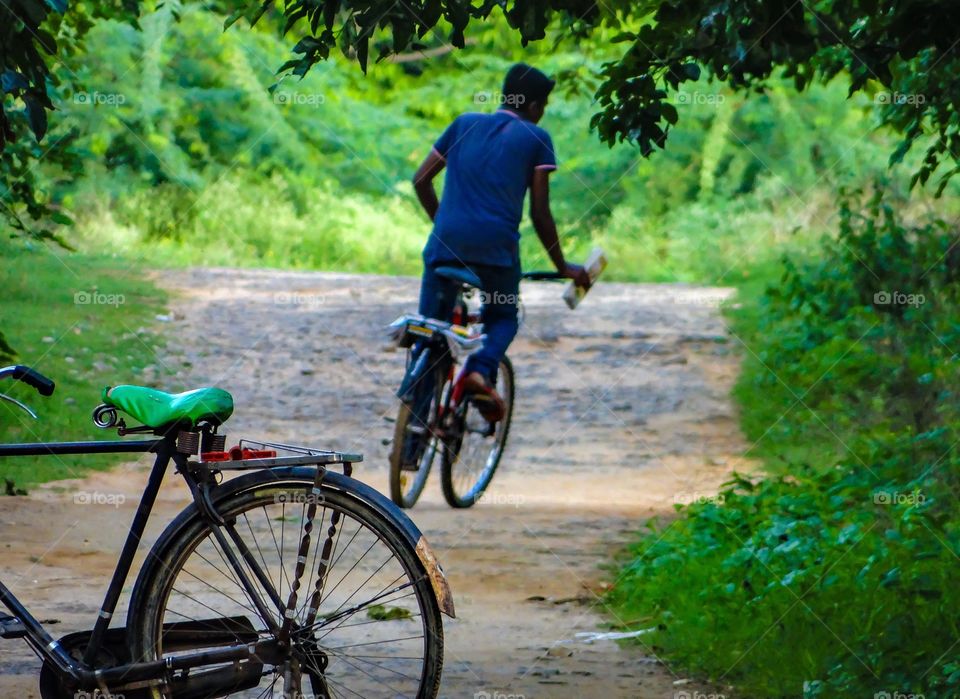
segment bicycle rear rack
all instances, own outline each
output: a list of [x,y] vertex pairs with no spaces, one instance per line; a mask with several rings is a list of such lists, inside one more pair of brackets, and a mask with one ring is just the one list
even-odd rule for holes
[[307,465],[324,466],[342,464],[346,475],[350,475],[351,465],[363,461],[363,455],[355,453],[347,453],[252,439],[241,439],[238,444],[241,453],[245,450],[262,452],[262,451],[285,452],[289,454],[263,457],[225,460],[194,461],[191,465],[210,467],[220,470],[251,470],[281,467]]

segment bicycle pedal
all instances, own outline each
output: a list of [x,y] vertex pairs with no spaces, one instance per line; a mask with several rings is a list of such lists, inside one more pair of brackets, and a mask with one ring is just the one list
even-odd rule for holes
[[25,637],[27,632],[26,628],[18,618],[11,616],[0,616],[0,638],[9,639],[15,639]]

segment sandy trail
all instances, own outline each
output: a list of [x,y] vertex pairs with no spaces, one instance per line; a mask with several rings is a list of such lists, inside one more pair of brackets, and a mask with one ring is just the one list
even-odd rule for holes
[[[601,568],[650,515],[672,513],[674,503],[709,496],[739,462],[744,447],[728,394],[739,364],[716,307],[729,290],[673,285],[603,284],[572,314],[563,306],[558,285],[524,286],[525,324],[510,353],[518,375],[517,402],[507,453],[485,501],[468,511],[452,511],[443,503],[436,474],[412,516],[434,546],[450,578],[460,618],[446,621],[446,659],[442,696],[613,697],[667,698],[695,688],[639,647],[623,648],[611,641],[586,642],[580,634],[602,630],[608,619],[596,603],[610,574]],[[395,405],[392,392],[402,373],[403,354],[384,351],[383,326],[413,306],[418,284],[415,279],[315,273],[212,269],[166,273],[158,281],[176,293],[164,348],[148,377],[169,390],[219,384],[234,393],[238,411],[228,424],[229,437],[255,436],[365,453],[358,477],[387,491],[386,459]],[[0,498],[0,574],[42,619],[55,619],[54,635],[89,627],[149,466],[145,460],[78,481],[50,484],[23,498]],[[20,643],[0,641],[0,697],[35,697],[37,662]],[[186,487],[172,476],[166,480],[149,540],[186,502]],[[111,497],[111,504],[82,504],[87,493]]]

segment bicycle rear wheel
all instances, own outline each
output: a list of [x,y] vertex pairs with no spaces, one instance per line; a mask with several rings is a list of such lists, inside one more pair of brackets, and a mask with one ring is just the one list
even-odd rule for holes
[[[401,402],[395,427],[390,459],[390,490],[391,498],[396,505],[403,508],[410,508],[414,506],[422,493],[441,444],[435,432],[439,411],[445,392],[449,389],[448,370],[444,368],[435,371],[433,396],[428,411],[428,425],[422,426],[406,403]],[[407,440],[412,438],[419,439],[420,443],[416,448],[414,458],[419,465],[417,471],[403,470],[402,465],[407,447]]]
[[478,501],[490,483],[499,465],[510,429],[515,393],[514,372],[509,358],[505,357],[500,364],[497,375],[496,390],[505,402],[505,417],[491,427],[469,400],[464,400],[450,419],[453,424],[445,427],[451,432],[444,444],[441,474],[441,485],[444,496],[450,507],[461,508],[470,507]]
[[[187,679],[174,677],[170,687],[154,690],[156,699],[268,698],[314,696],[413,697],[433,699],[438,693],[442,664],[443,633],[438,605],[422,563],[394,525],[372,507],[332,487],[323,486],[298,597],[291,643],[285,659],[196,668]],[[182,653],[172,628],[186,624],[208,634],[219,634],[222,646],[274,637],[206,521],[196,515],[176,520],[147,560],[151,571],[135,594],[128,630],[134,657],[146,661],[165,660]],[[264,583],[255,579],[257,590],[279,625],[295,573],[308,503],[318,500],[311,477],[286,476],[280,483],[270,474],[263,482],[229,496],[216,507],[227,524],[223,528],[235,545],[239,539],[262,570],[284,604],[273,603]],[[322,591],[314,623],[306,624],[313,590]],[[236,638],[223,643],[224,630],[236,629]]]

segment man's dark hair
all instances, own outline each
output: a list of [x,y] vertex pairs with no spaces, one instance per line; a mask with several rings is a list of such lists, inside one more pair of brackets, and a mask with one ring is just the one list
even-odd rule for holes
[[509,69],[504,80],[502,92],[505,104],[521,110],[533,102],[544,103],[555,85],[555,81],[536,68],[523,63],[517,63]]

